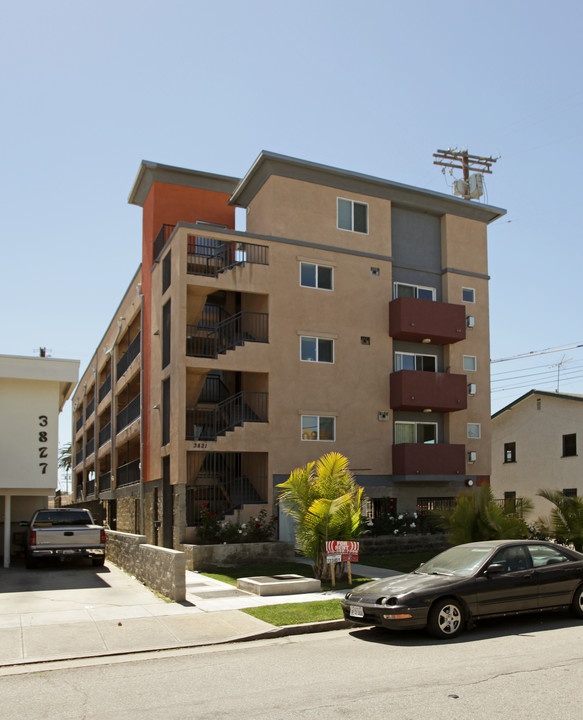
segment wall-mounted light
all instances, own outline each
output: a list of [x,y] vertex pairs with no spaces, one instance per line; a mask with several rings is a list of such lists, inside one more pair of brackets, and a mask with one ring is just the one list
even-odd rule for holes
[[153,409],[158,410],[156,409],[160,409],[160,405],[158,404],[157,404],[153,406]]
[[423,344],[429,344],[431,343],[431,339],[429,338],[423,338],[422,341]]
[[153,335],[156,336],[160,335],[160,331],[159,330],[155,330],[157,331],[154,331]]

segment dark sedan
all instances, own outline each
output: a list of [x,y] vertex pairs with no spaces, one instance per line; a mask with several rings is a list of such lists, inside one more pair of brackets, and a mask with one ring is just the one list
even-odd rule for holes
[[437,638],[452,638],[457,636],[469,622],[475,619],[555,609],[562,610],[570,608],[577,617],[583,618],[583,555],[568,548],[544,541],[504,540],[471,543],[452,547],[422,565],[413,572],[370,582],[348,593],[341,602],[345,619],[359,625],[403,629],[427,628],[428,632]]

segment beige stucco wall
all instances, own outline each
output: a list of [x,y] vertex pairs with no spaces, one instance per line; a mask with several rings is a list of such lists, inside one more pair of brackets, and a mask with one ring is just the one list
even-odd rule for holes
[[24,495],[42,495],[54,492],[58,482],[57,471],[58,441],[58,414],[78,375],[79,362],[46,358],[32,358],[9,356],[0,356],[0,458],[0,489]]
[[[562,490],[576,488],[578,495],[583,495],[583,456],[581,444],[583,440],[583,402],[558,396],[543,395],[535,393],[493,418],[492,423],[492,473],[491,486],[496,498],[504,498],[504,492],[516,492],[516,497],[526,497],[533,501],[535,507],[531,519],[548,514],[553,505],[536,495],[540,489]],[[562,457],[562,435],[577,433],[578,456]],[[504,463],[504,444],[516,442],[516,463]]]
[[[476,394],[468,397],[467,411],[452,413],[448,415],[449,442],[453,444],[465,443],[467,453],[474,451],[478,454],[476,462],[466,464],[467,475],[490,476],[491,466],[490,410],[490,379],[489,306],[486,226],[482,223],[445,214],[442,219],[442,265],[445,271],[442,279],[443,301],[466,306],[466,317],[471,316],[476,320],[473,328],[466,328],[466,340],[444,347],[446,364],[452,373],[467,375],[467,384],[476,383]],[[467,423],[479,423],[481,427],[481,439],[467,438]],[[463,365],[464,355],[477,357],[477,371],[465,371]],[[475,290],[475,303],[463,302],[462,288],[471,288]]]

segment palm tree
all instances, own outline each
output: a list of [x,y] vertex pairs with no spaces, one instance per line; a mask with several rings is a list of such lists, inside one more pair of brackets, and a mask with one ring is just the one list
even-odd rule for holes
[[577,551],[583,552],[583,498],[566,496],[562,491],[545,489],[539,491],[538,496],[542,497],[554,505],[550,513],[550,518],[539,518],[536,523],[537,530],[544,536],[551,537],[562,543],[572,543]]
[[[484,540],[521,538],[529,536],[529,531],[523,520],[515,515],[508,512],[494,501],[490,486],[483,486],[474,490],[471,494],[464,492],[458,496],[456,506],[453,511],[444,517],[442,524],[443,529],[447,532],[450,542],[455,545]],[[525,511],[530,501],[522,500],[521,505]]]
[[[296,540],[299,551],[314,562],[314,573],[317,578],[329,578],[330,567],[326,561],[326,542],[333,540],[352,540],[362,533],[361,506],[363,489],[357,485],[348,469],[348,459],[339,453],[329,453],[319,459],[293,471],[287,481],[277,486],[280,491],[279,502],[284,511],[296,520]],[[343,563],[339,568],[339,577],[344,567]]]
[[66,472],[70,472],[72,465],[72,442],[62,444],[59,451],[58,462],[58,467]]

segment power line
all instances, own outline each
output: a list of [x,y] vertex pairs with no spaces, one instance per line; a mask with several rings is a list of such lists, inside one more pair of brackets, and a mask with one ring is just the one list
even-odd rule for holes
[[556,347],[558,348],[548,348],[537,351],[530,351],[530,352],[489,361],[492,364],[509,361],[547,354],[583,347],[583,343],[573,344],[575,345]]

